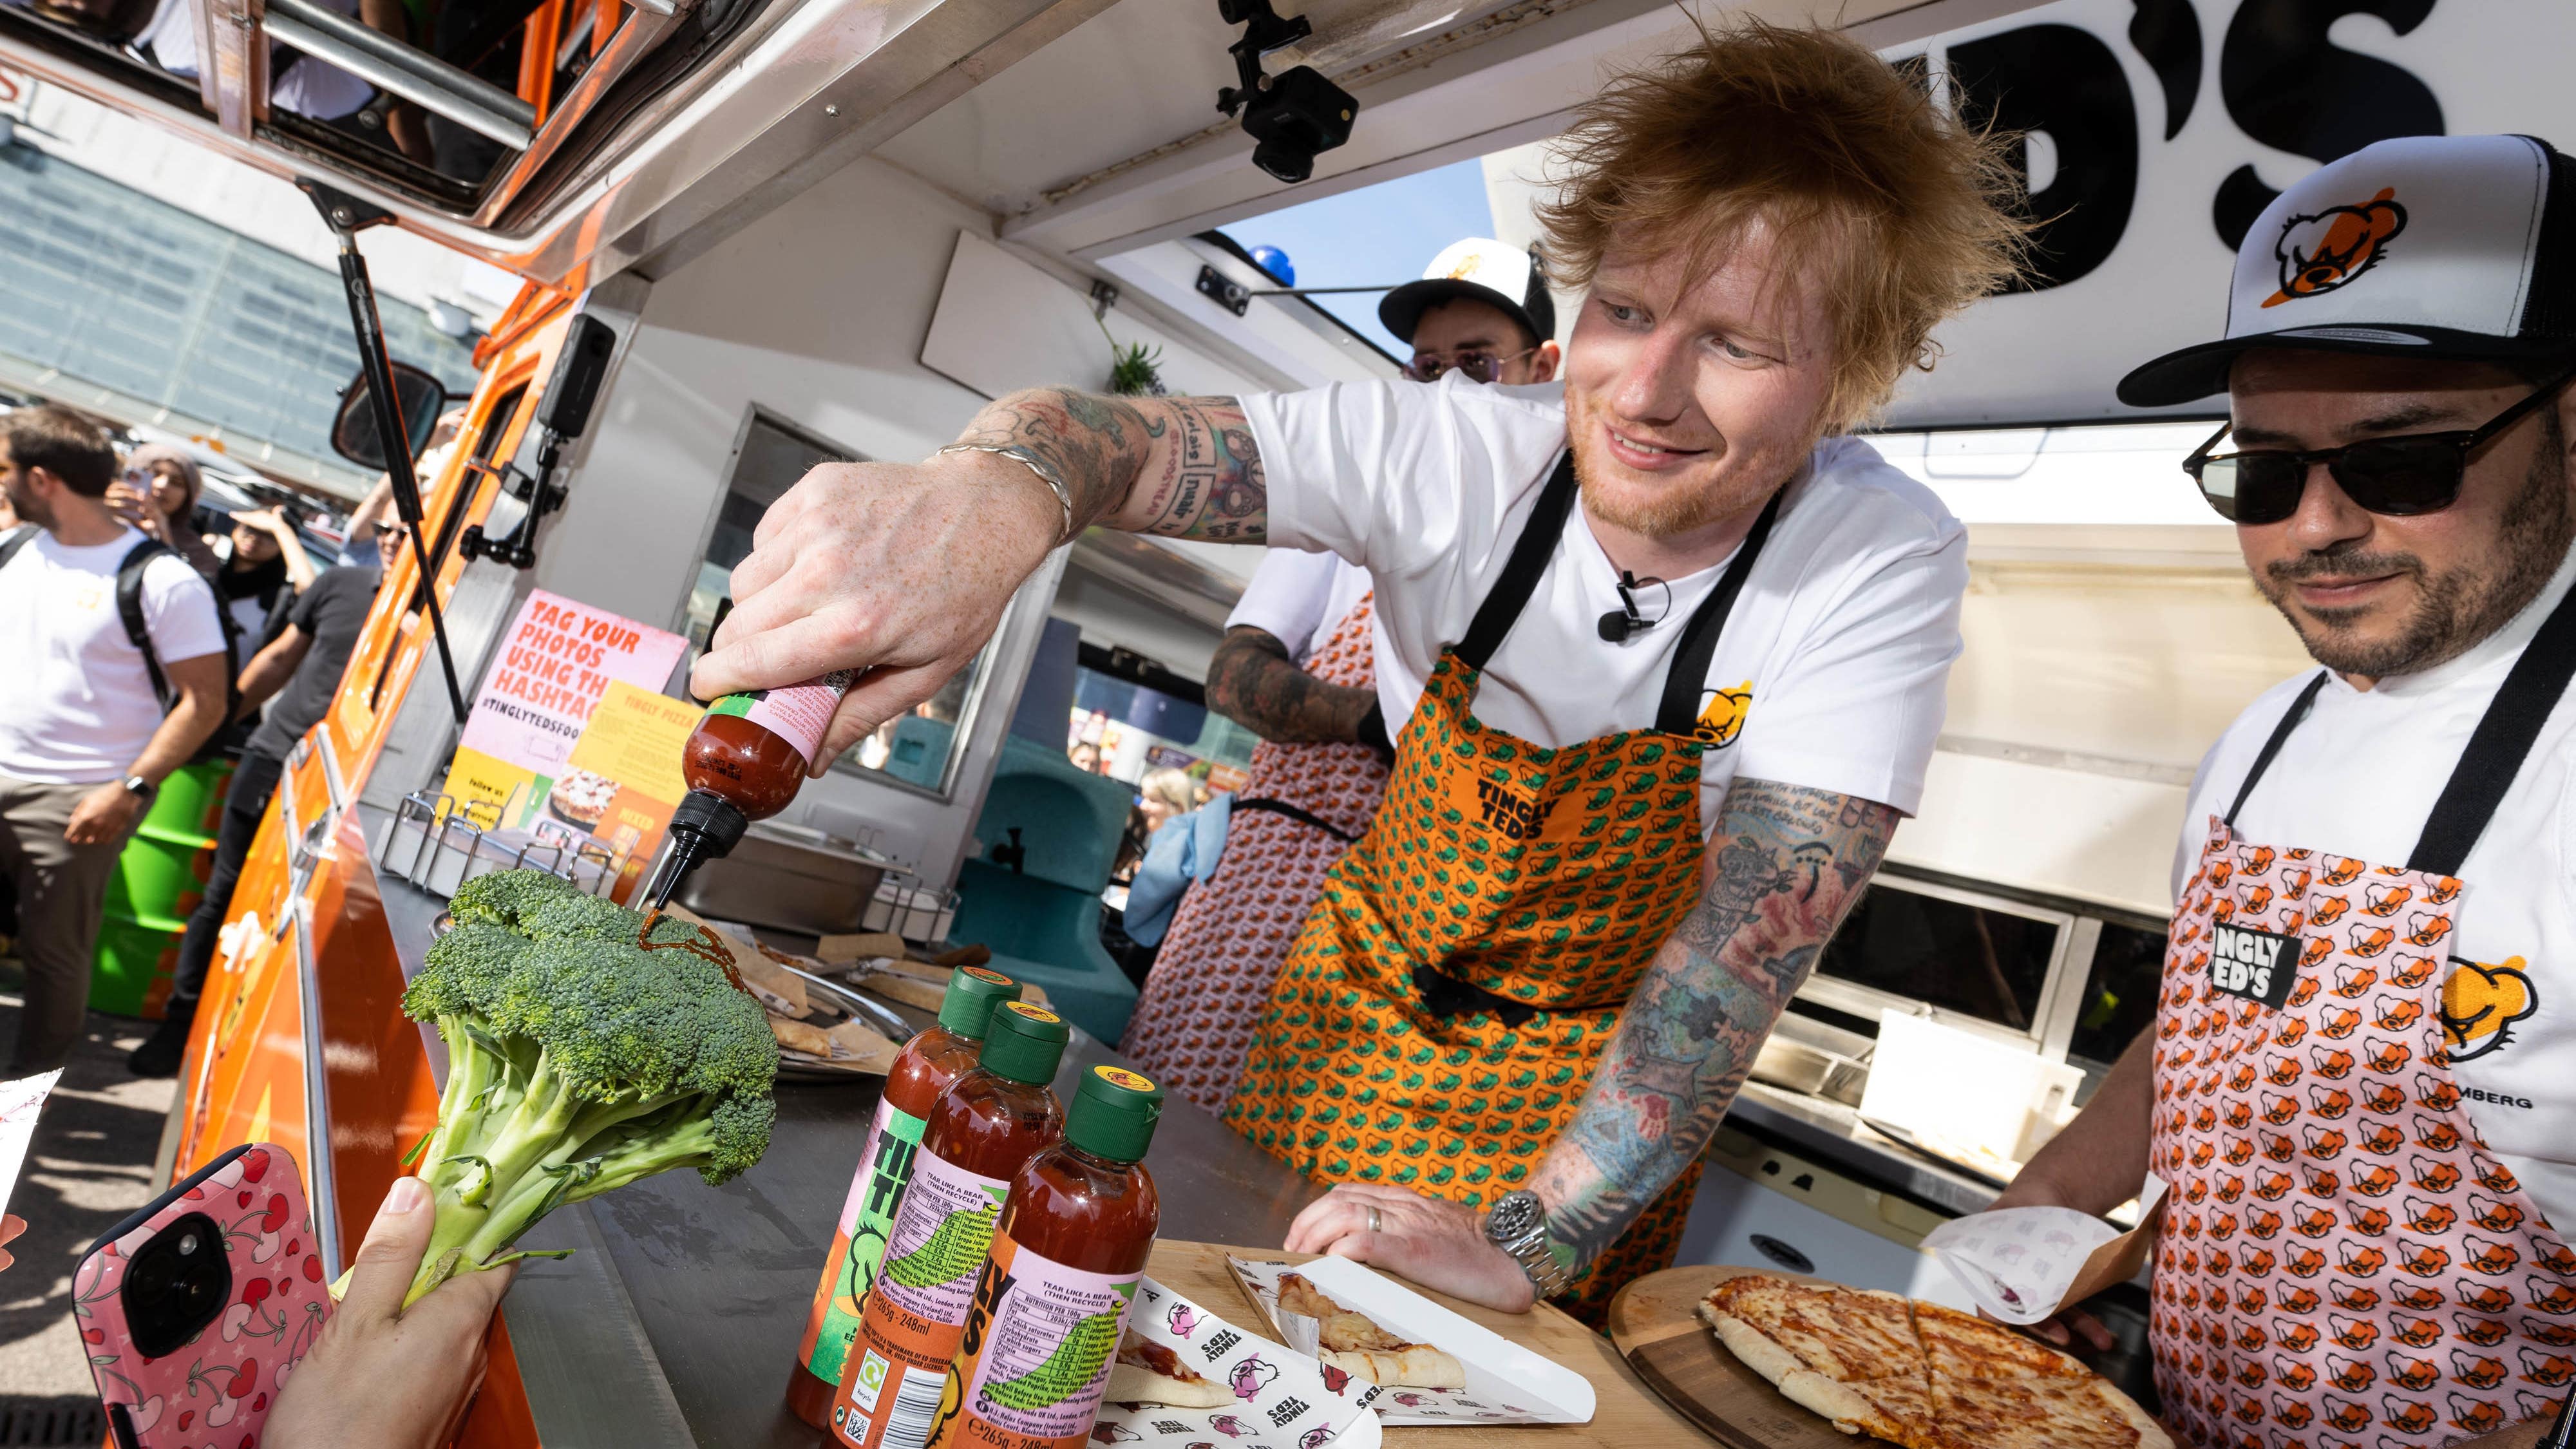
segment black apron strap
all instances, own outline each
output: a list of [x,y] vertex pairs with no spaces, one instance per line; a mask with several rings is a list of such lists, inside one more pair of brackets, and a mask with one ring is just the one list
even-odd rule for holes
[[1554,552],[1579,489],[1570,450],[1562,454],[1513,547],[1503,571],[1474,616],[1466,635],[1452,650],[1464,665],[1482,671],[1529,601]]
[[1768,538],[1787,490],[1784,486],[1766,502],[1715,589],[1688,620],[1666,678],[1656,723],[1659,732],[1688,737],[1694,732],[1715,649],[1734,604]]
[[2576,591],[2571,591],[2553,610],[2514,664],[2471,736],[2432,811],[2408,862],[2411,868],[2443,876],[2456,876],[2517,774],[2576,671]]
[[2308,712],[2314,699],[2327,681],[2330,672],[2321,670],[2300,691],[2260,750],[2223,820],[2232,830],[2237,816],[2289,737]]
[[1234,812],[1257,811],[1277,814],[1320,830],[1346,843],[1356,843],[1360,837],[1336,826],[1310,811],[1286,801],[1265,797],[1238,797],[1230,807]]

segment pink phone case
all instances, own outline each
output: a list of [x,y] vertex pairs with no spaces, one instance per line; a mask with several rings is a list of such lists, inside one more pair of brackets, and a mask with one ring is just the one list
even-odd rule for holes
[[[261,1142],[234,1148],[104,1234],[76,1268],[74,1312],[118,1449],[255,1449],[268,1410],[295,1365],[313,1345],[331,1307],[296,1161],[283,1147]],[[204,1213],[220,1230],[233,1284],[222,1312],[192,1339],[159,1358],[144,1356],[133,1343],[120,1290],[134,1252],[190,1213]]]

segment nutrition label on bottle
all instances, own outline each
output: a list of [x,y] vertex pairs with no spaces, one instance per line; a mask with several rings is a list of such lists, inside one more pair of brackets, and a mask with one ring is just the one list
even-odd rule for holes
[[871,1293],[883,1297],[889,1305],[931,1322],[952,1327],[963,1323],[978,1271],[983,1265],[1008,1188],[1007,1182],[974,1174],[926,1151],[916,1155],[913,1179],[904,1193]]
[[1018,1246],[1005,1233],[991,1243],[991,1261],[962,1350],[975,1358],[954,1440],[965,1445],[1000,1444],[1082,1443],[1092,1427],[1141,1274],[1105,1275],[1075,1269]]

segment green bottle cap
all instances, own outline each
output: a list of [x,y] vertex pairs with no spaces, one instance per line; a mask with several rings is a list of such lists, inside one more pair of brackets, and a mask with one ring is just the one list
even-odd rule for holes
[[1001,1003],[1020,999],[1022,986],[1006,976],[982,967],[965,966],[954,969],[938,1015],[939,1025],[956,1035],[974,1040],[985,1039],[994,1012]]
[[1119,1067],[1097,1064],[1082,1076],[1067,1118],[1066,1141],[1086,1153],[1121,1162],[1137,1162],[1144,1159],[1163,1108],[1164,1091],[1144,1076]]
[[978,1065],[1006,1078],[1026,1084],[1044,1086],[1052,1081],[1069,1038],[1069,1028],[1061,1017],[1042,1007],[1016,1000],[1003,1003],[992,1014]]

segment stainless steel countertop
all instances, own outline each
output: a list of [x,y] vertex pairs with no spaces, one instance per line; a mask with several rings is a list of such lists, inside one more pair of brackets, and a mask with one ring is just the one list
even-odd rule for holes
[[[571,1260],[527,1262],[504,1305],[523,1384],[547,1444],[812,1449],[819,1435],[785,1411],[782,1400],[811,1301],[878,1097],[878,1078],[849,1084],[781,1083],[771,1147],[760,1164],[719,1189],[688,1172],[665,1173],[549,1216],[521,1245],[580,1249]],[[1192,1106],[1176,1102],[1166,1113],[1147,1161],[1161,1188],[1165,1237],[1254,1245],[1280,1242],[1294,1213],[1321,1189]],[[444,901],[396,879],[382,879],[383,906],[408,976],[416,970]],[[1056,1086],[1068,1099],[1082,1071],[1120,1058],[1076,1029]],[[897,1007],[924,1025],[929,1014]]]

